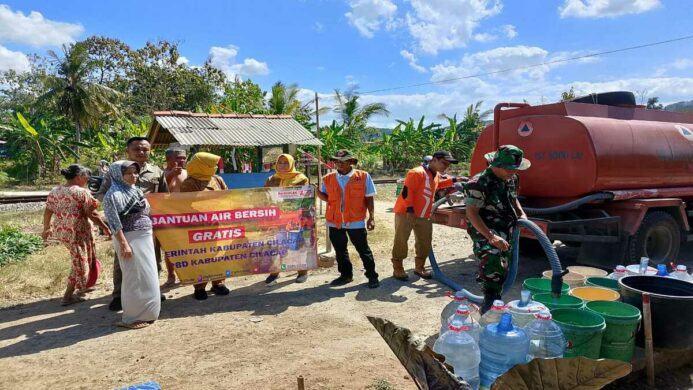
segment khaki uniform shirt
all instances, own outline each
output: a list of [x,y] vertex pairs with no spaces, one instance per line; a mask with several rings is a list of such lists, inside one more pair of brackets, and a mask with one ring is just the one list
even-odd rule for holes
[[[140,170],[138,179],[135,186],[142,190],[144,194],[153,193],[165,193],[169,192],[167,184],[163,170],[157,166],[147,162]],[[102,184],[95,195],[101,202],[111,185],[111,179],[110,174],[105,174]]]

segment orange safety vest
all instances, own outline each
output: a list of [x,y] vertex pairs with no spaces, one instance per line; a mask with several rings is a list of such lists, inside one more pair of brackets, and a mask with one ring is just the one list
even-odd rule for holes
[[323,178],[328,197],[326,215],[326,220],[331,223],[339,227],[344,223],[356,222],[363,221],[366,217],[367,213],[366,200],[366,183],[367,173],[363,171],[354,169],[352,174],[344,190],[345,199],[344,204],[344,211],[341,210],[342,204],[342,191],[337,179],[336,172],[330,173]]
[[419,166],[408,171],[405,180],[404,185],[407,189],[406,193],[407,197],[404,199],[404,192],[398,196],[393,211],[397,214],[405,214],[408,207],[412,207],[414,211],[415,216],[421,218],[428,218],[430,217],[436,191],[445,188],[452,186],[453,182],[451,178],[442,180],[440,179],[440,175],[432,172],[422,166]]

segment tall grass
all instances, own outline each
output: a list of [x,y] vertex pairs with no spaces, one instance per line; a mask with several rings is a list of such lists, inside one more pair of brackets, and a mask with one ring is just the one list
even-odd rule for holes
[[[66,283],[71,267],[71,260],[67,248],[60,244],[51,244],[28,256],[25,260],[11,263],[0,266],[0,307],[6,307],[28,299],[43,298],[60,294],[66,288]],[[23,231],[38,234],[42,227],[42,211],[16,213],[12,212],[0,213],[0,228],[9,226],[18,227]],[[99,279],[101,289],[110,289],[113,253],[111,242],[98,237],[97,242],[97,256],[102,263],[102,273]]]

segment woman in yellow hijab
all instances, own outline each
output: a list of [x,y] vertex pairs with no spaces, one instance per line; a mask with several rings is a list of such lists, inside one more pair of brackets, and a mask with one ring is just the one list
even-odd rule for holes
[[281,154],[277,159],[275,166],[275,174],[268,178],[265,184],[265,187],[285,187],[302,186],[308,184],[309,180],[305,175],[296,170],[294,157],[289,154]]
[[[199,152],[192,157],[186,168],[188,176],[181,185],[180,192],[212,191],[229,189],[220,176],[215,175],[219,161],[222,157],[209,153],[203,152]],[[224,284],[224,279],[212,281],[212,287],[210,291],[217,295],[229,295],[229,290]],[[198,300],[204,300],[208,297],[206,289],[207,282],[194,285],[194,298]]]
[[206,152],[198,152],[191,158],[186,167],[188,176],[185,181],[181,184],[181,192],[189,192],[209,190],[226,190],[228,188],[223,180],[220,176],[215,175],[219,161],[222,157]]
[[[270,177],[266,180],[265,187],[288,187],[301,186],[309,184],[309,179],[295,168],[295,159],[289,154],[281,154],[277,159],[275,166],[275,174]],[[296,278],[296,283],[304,283],[307,279],[307,270],[300,270]],[[279,276],[279,272],[269,274],[265,282],[269,285],[275,284]]]

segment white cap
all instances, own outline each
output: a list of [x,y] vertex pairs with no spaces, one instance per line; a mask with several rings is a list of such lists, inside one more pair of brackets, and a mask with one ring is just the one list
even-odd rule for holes
[[504,309],[505,304],[504,303],[502,300],[494,300],[493,303],[492,310],[500,310]]
[[680,264],[682,265],[677,265],[676,270],[676,271],[680,271],[687,272],[687,268],[686,265]]
[[622,265],[617,265],[615,269],[615,272],[626,272],[626,267]]

